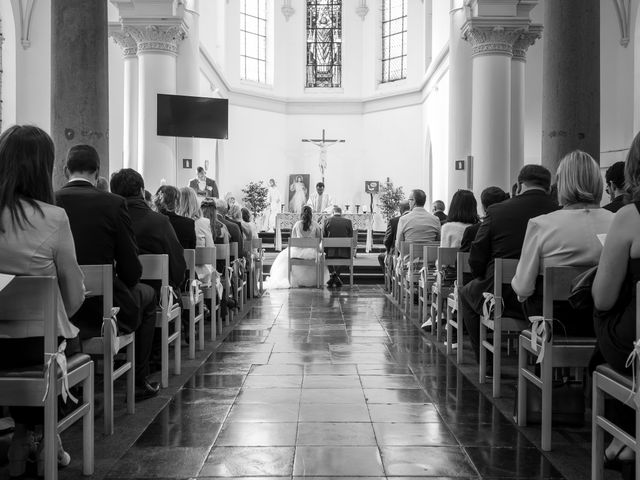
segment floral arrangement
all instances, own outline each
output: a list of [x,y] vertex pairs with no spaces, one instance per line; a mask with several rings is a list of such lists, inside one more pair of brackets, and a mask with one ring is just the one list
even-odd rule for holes
[[245,205],[251,212],[255,220],[267,207],[268,188],[264,185],[262,181],[256,182],[253,181],[248,183],[246,187],[241,190],[245,195],[242,199]]
[[388,177],[386,182],[382,182],[380,188],[378,207],[379,206],[382,214],[387,222],[399,212],[399,204],[405,197],[402,187],[394,188],[393,184]]

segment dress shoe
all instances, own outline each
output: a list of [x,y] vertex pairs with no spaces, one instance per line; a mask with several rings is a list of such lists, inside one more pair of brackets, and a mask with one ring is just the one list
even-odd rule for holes
[[37,447],[35,440],[34,432],[28,430],[24,424],[16,424],[11,443],[8,450],[7,457],[9,461],[9,474],[10,478],[19,477],[25,474],[27,465],[27,461],[35,459]]
[[[70,464],[71,460],[70,455],[64,449],[62,445],[59,433],[56,437],[56,444],[57,442],[56,451],[58,466],[58,468],[62,468],[66,467]],[[40,477],[44,476],[45,459],[44,456],[44,442],[42,441],[38,444],[37,475]]]
[[148,382],[145,378],[141,383],[137,384],[135,388],[135,401],[140,401],[148,399],[157,395],[159,391],[159,386],[158,382]]
[[334,283],[335,287],[341,287],[343,284],[342,280],[341,282],[340,276],[336,274],[334,278]]

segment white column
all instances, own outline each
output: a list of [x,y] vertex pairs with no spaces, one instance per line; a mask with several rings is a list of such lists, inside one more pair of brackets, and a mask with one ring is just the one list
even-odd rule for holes
[[[474,159],[473,168],[473,191],[478,195],[488,186],[497,186],[509,192],[511,141],[511,61],[513,44],[519,35],[518,28],[487,24],[484,20],[471,19],[465,25],[463,31],[464,38],[471,43],[473,51],[472,125],[471,146]],[[526,26],[520,25],[520,30]]]
[[132,168],[138,171],[141,167],[138,163],[138,69],[137,47],[136,41],[118,25],[117,29],[111,29],[109,33],[114,40],[122,49],[123,55],[124,77],[124,98],[123,145],[123,168]]
[[511,120],[510,171],[509,182],[511,186],[516,182],[519,171],[524,164],[524,137],[525,105],[525,73],[526,53],[529,47],[534,44],[537,39],[541,38],[542,25],[531,25],[528,32],[522,33],[513,46],[513,55],[511,65]]
[[[461,171],[455,171],[455,161],[465,159],[471,152],[472,85],[472,48],[461,36],[461,30],[466,21],[465,7],[462,0],[451,0],[449,48],[449,129],[448,198],[450,199],[455,191],[467,188],[467,170]],[[469,165],[465,164],[465,168],[469,169]]]
[[146,188],[153,193],[161,184],[161,180],[165,179],[168,185],[176,185],[176,137],[157,136],[157,94],[176,94],[176,59],[179,43],[184,37],[184,29],[182,24],[171,23],[163,25],[126,25],[125,29],[136,40],[138,53],[138,168],[145,181]]

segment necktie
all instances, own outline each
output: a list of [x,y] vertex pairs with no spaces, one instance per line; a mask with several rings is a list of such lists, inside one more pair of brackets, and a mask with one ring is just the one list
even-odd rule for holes
[[316,210],[316,212],[320,212],[322,211],[321,206],[322,208],[322,195],[318,195],[317,205]]

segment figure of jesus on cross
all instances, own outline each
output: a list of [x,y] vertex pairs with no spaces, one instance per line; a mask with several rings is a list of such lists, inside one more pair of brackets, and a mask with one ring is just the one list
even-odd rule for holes
[[323,128],[322,133],[322,139],[302,139],[302,142],[308,142],[320,147],[319,163],[319,167],[321,171],[322,181],[324,184],[325,171],[327,167],[327,149],[337,143],[345,143],[345,139],[337,139],[339,140],[325,138],[325,131]]

